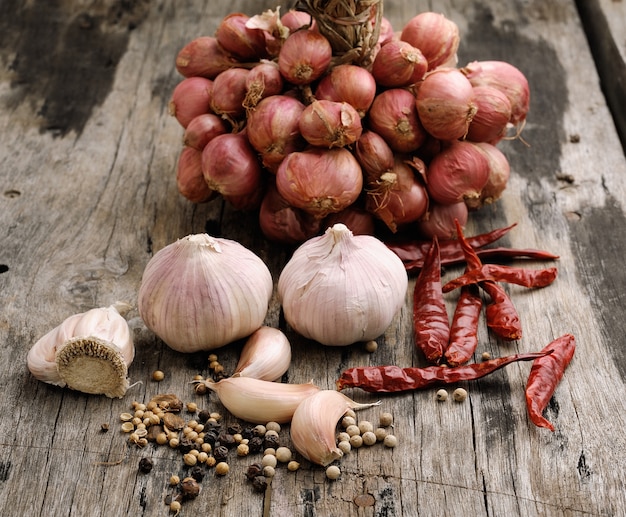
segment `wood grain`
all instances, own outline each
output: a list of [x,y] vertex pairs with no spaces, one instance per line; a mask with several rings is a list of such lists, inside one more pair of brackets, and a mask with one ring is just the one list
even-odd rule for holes
[[[223,15],[237,11],[255,15],[275,2],[186,0],[181,2],[12,1],[0,5],[0,320],[1,407],[0,432],[0,506],[7,515],[42,516],[167,515],[168,477],[187,474],[180,453],[165,447],[136,448],[119,430],[119,416],[135,400],[145,402],[157,393],[174,393],[207,409],[223,411],[216,398],[196,396],[188,383],[195,374],[208,374],[205,354],[182,355],[171,350],[144,327],[135,309],[129,316],[138,354],[130,370],[131,381],[139,381],[122,400],[90,396],[45,385],[31,378],[24,359],[32,343],[71,314],[124,299],[134,305],[144,266],[156,251],[186,234],[204,232],[236,239],[263,258],[277,279],[292,250],[268,243],[261,235],[255,215],[238,213],[218,201],[195,206],[178,194],[174,174],[183,132],[166,110],[170,95],[180,78],[173,67],[177,51],[194,37],[213,33]],[[477,356],[488,351],[493,356],[538,350],[554,338],[571,331],[579,347],[545,414],[557,431],[536,428],[527,418],[523,391],[531,364],[516,363],[482,380],[458,384],[470,393],[464,404],[435,402],[435,390],[381,397],[381,407],[363,410],[359,418],[376,421],[382,409],[393,412],[399,445],[391,450],[378,445],[356,451],[342,459],[340,481],[326,481],[323,469],[305,461],[295,474],[280,467],[267,492],[255,493],[243,473],[253,458],[232,459],[229,476],[206,475],[200,497],[183,505],[183,514],[301,516],[618,516],[626,512],[626,386],[626,353],[623,346],[626,281],[623,265],[626,192],[626,160],[598,78],[576,5],[573,1],[385,1],[385,14],[396,28],[424,9],[443,12],[461,27],[460,65],[475,59],[503,59],[517,66],[530,78],[531,108],[523,139],[501,144],[512,165],[512,179],[501,201],[472,215],[466,231],[471,234],[518,222],[502,244],[545,249],[559,254],[559,277],[551,287],[539,290],[509,287],[526,332],[520,342],[504,343],[493,336],[481,318]],[[313,381],[329,389],[344,368],[370,364],[425,365],[412,343],[412,278],[404,305],[372,355],[357,345],[336,349],[302,339],[285,326],[275,294],[265,323],[283,328],[293,344],[293,361],[285,381]],[[231,370],[236,363],[239,343],[219,351],[220,361]],[[380,398],[354,389],[345,392],[362,403]],[[148,456],[155,462],[151,474],[139,473],[138,462]],[[166,380],[157,384],[149,379],[155,369],[165,370]],[[460,273],[461,268],[447,268],[444,281]],[[445,296],[450,314],[455,304],[454,293]],[[280,434],[289,445],[288,431]]]

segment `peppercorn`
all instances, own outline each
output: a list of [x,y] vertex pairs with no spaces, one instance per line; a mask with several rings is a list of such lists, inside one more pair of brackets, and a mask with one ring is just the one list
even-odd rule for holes
[[109,424],[107,423],[102,423],[100,428],[103,433],[104,433],[108,432],[109,428]]
[[218,437],[218,440],[221,446],[224,446],[230,448],[234,447],[237,443],[233,435],[229,433],[220,433]]
[[384,438],[383,443],[386,447],[392,448],[396,446],[397,444],[397,439],[395,435],[393,435],[389,434]]
[[266,478],[270,478],[274,477],[275,473],[275,468],[271,466],[268,465],[263,468],[263,474]]
[[358,423],[358,427],[361,434],[363,434],[366,432],[373,432],[373,424],[370,422],[365,420]]
[[255,477],[254,477],[252,481],[252,485],[255,490],[261,492],[266,490],[268,485],[267,483],[267,479],[263,475],[259,475]]
[[393,424],[393,416],[390,412],[385,412],[380,415],[379,420],[381,427],[387,427]]
[[369,340],[371,341],[366,342],[364,347],[366,352],[371,353],[375,352],[376,351],[378,347],[378,343],[373,340]]
[[228,433],[233,435],[242,433],[242,426],[238,423],[233,423],[227,426],[227,431]]
[[255,436],[258,436],[262,437],[265,435],[266,431],[266,427],[264,425],[258,424],[260,425],[255,426],[253,430]]
[[362,438],[363,444],[366,445],[370,446],[376,443],[377,439],[375,433],[372,431],[367,431],[363,433]]
[[281,427],[279,423],[272,421],[268,422],[267,422],[265,426],[267,431],[274,431],[278,433],[280,433],[281,429]]
[[193,477],[189,476],[189,477],[184,478],[181,484],[181,493],[184,499],[195,499],[198,495],[200,491],[200,487],[197,481]]
[[294,460],[293,460],[288,463],[287,468],[290,471],[295,471],[299,469],[300,467],[300,463]]
[[248,466],[245,476],[249,479],[247,480],[253,480],[253,479],[261,474],[263,467],[260,463],[253,463]]
[[241,432],[242,437],[249,440],[255,436],[253,428],[249,426],[243,428]]
[[205,424],[210,417],[210,412],[207,410],[201,410],[198,414],[198,421],[203,424]]
[[254,436],[249,440],[248,445],[250,452],[257,453],[255,452],[260,452],[263,448],[263,438],[258,436]]
[[287,447],[281,446],[283,447],[278,447],[276,450],[276,458],[279,462],[284,463],[286,463],[290,461],[292,457],[292,451]]
[[189,413],[195,413],[197,410],[197,404],[193,402],[189,402],[188,404],[187,402],[186,408]]
[[165,376],[164,372],[159,370],[157,370],[152,373],[152,380],[156,382],[159,382],[163,380]]
[[460,402],[464,401],[467,397],[467,391],[462,388],[458,388],[454,390],[453,395],[453,399],[458,402]]
[[201,466],[193,466],[195,467],[191,468],[189,473],[191,477],[193,477],[196,481],[200,483],[202,482],[205,475],[205,473]]
[[341,453],[347,454],[351,451],[352,447],[350,441],[348,440],[339,441],[337,447],[343,452]]
[[439,401],[446,401],[448,397],[448,392],[444,389],[439,389],[436,394],[436,399]]
[[326,468],[326,475],[328,479],[335,480],[339,478],[341,474],[339,467],[335,465],[332,465]]
[[277,463],[277,459],[276,456],[270,454],[266,454],[263,458],[261,463],[263,467],[267,466],[276,467]]
[[228,448],[222,445],[218,445],[220,446],[215,447],[213,453],[213,455],[218,462],[223,461],[227,458],[228,454]]
[[148,458],[142,458],[139,462],[139,470],[143,473],[148,473],[152,471],[153,465],[152,461]]
[[265,448],[277,448],[279,445],[279,439],[278,435],[275,435],[268,432],[267,431],[263,439],[263,444]]
[[223,476],[229,473],[229,467],[228,463],[222,461],[217,464],[215,468],[215,474],[218,475]]

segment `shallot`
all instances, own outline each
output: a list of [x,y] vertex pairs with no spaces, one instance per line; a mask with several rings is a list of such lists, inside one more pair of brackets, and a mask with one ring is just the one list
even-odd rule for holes
[[195,76],[213,79],[221,72],[237,65],[237,61],[224,50],[218,43],[216,37],[206,36],[202,36],[192,40],[183,47],[179,52],[176,58],[175,64],[178,72],[185,77],[193,77]]
[[278,57],[278,63],[280,71],[284,78],[293,84],[302,85],[308,84],[319,78],[329,67],[332,56],[332,48],[328,40],[321,33],[308,29],[304,29],[292,33],[284,42]]
[[458,25],[441,14],[430,12],[423,12],[413,17],[406,23],[401,32],[400,39],[409,43],[420,50],[427,59],[430,71],[444,64],[456,64],[456,55],[460,41]]
[[223,120],[215,114],[209,113],[205,113],[197,116],[189,122],[183,136],[183,145],[191,147],[201,152],[208,142],[218,135],[227,132],[227,128]]
[[469,125],[467,133],[467,139],[476,142],[496,142],[506,135],[507,126],[511,117],[511,103],[505,94],[501,91],[491,86],[473,86],[474,96],[474,101],[477,111]]
[[338,102],[327,100],[316,100],[305,108],[300,116],[299,125],[300,133],[312,145],[329,148],[346,146],[355,142],[361,135],[362,131],[361,118],[355,109],[346,102]]
[[370,72],[366,69],[359,66],[347,64],[342,64],[334,67],[325,76],[321,78],[315,90],[315,98],[318,100],[329,100],[339,102],[346,102],[356,109],[361,117],[365,116],[371,105],[376,94],[376,81]]
[[202,152],[194,148],[185,146],[182,150],[178,159],[176,179],[178,191],[186,198],[191,201],[197,203],[202,203],[208,201],[218,194],[211,190],[205,181],[202,169]]
[[174,89],[168,106],[170,115],[174,116],[184,129],[192,121],[196,116],[210,112],[212,95],[213,89],[213,81],[202,77],[190,77],[182,80]]
[[378,84],[387,87],[397,87],[408,86],[421,80],[427,71],[428,67],[428,62],[420,50],[414,47],[409,43],[399,40],[392,40],[382,46],[380,50],[377,54],[372,67],[372,74]]
[[450,204],[431,203],[427,213],[418,221],[417,226],[420,233],[424,238],[431,239],[436,236],[440,240],[456,238],[456,219],[462,227],[467,223],[468,217],[468,208],[465,202],[461,202]]
[[236,119],[243,116],[245,112],[244,104],[243,103],[247,93],[246,80],[250,71],[243,68],[235,67],[227,70],[221,73],[214,79],[213,90],[211,101],[211,108],[213,112],[234,123]]
[[231,13],[222,19],[216,31],[215,36],[219,44],[228,52],[237,58],[243,60],[256,60],[267,56],[265,45],[265,37],[262,31],[248,28],[246,24],[250,18],[246,15],[242,13]]

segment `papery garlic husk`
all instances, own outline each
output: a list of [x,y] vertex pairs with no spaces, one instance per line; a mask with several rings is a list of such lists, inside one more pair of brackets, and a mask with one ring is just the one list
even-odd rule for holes
[[291,346],[285,334],[278,329],[267,326],[262,326],[251,335],[244,345],[233,376],[246,377],[269,381],[277,381],[288,369],[291,362]]
[[261,326],[267,313],[269,301],[273,290],[273,282],[270,271],[262,260],[250,250],[233,240],[212,237],[206,234],[196,234],[184,237],[158,251],[148,263],[144,271],[138,297],[139,313],[147,327],[173,349],[180,352],[192,352],[214,349],[250,335]]
[[290,431],[291,440],[294,447],[299,453],[311,462],[324,466],[328,465],[343,455],[342,451],[336,446],[336,429],[339,419],[350,409],[358,410],[380,404],[380,401],[374,403],[362,404],[354,401],[340,392],[332,390],[322,390],[317,393],[305,399],[296,409],[291,420]]
[[258,424],[264,424],[271,421],[282,423],[286,423],[290,421],[298,405],[306,398],[318,392],[320,388],[311,382],[302,384],[294,384],[274,382],[244,377],[229,377],[216,382],[207,381],[206,386],[217,394],[220,401],[229,412],[234,416],[245,421]]
[[131,332],[127,322],[120,313],[128,310],[130,306],[123,303],[117,303],[108,307],[98,308],[70,316],[59,325],[39,339],[30,350],[27,356],[27,366],[34,377],[44,382],[62,387],[66,387],[89,394],[103,394],[112,398],[122,398],[129,386],[128,375],[128,366],[133,362],[135,350]]
[[299,247],[281,272],[278,283],[278,293],[287,323],[298,333],[325,345],[341,346],[374,339],[383,334],[404,303],[408,284],[408,278],[402,261],[377,238],[367,235],[354,235],[344,224],[338,223],[327,229],[324,235],[310,239]]

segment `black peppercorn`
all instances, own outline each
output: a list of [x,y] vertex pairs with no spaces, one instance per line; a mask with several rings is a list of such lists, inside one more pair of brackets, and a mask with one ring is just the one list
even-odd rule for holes
[[191,477],[193,477],[197,482],[201,483],[204,479],[205,473],[203,468],[197,465],[193,467],[192,467],[189,473]]
[[181,484],[181,492],[184,499],[194,499],[198,496],[200,489],[198,482],[192,477],[186,477]]
[[260,463],[254,463],[250,465],[249,465],[246,472],[246,476],[250,481],[254,480],[254,478],[260,475],[262,475],[263,467]]
[[153,466],[153,465],[152,461],[148,458],[142,458],[139,462],[139,470],[144,473],[148,473],[152,470]]
[[213,455],[215,458],[217,462],[223,461],[227,458],[228,454],[228,448],[222,445],[218,445],[213,451]]
[[232,435],[237,434],[241,434],[242,432],[242,426],[238,423],[231,423],[227,428],[228,433]]
[[266,490],[267,486],[267,480],[265,476],[261,475],[254,477],[253,481],[252,479],[252,484],[255,490],[261,492]]
[[201,410],[198,414],[198,419],[199,423],[204,424],[209,420],[210,416],[210,412],[207,410]]
[[221,446],[224,446],[230,448],[234,447],[237,443],[233,435],[229,433],[220,433],[219,437],[218,435],[218,440]]
[[249,439],[248,445],[249,447],[249,451],[254,453],[263,451],[263,438],[262,438],[258,436],[254,436],[253,438]]
[[254,428],[249,426],[244,428],[241,432],[242,438],[250,440],[253,436],[255,436],[254,432]]
[[278,448],[280,444],[279,443],[279,438],[277,435],[271,434],[266,434],[264,438],[263,439],[264,448]]

